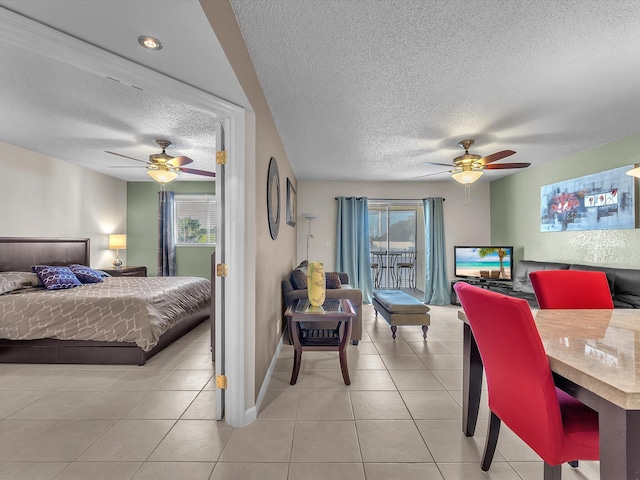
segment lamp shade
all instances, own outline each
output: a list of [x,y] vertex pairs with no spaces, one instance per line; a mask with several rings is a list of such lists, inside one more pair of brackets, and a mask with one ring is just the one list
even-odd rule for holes
[[159,183],[163,184],[168,183],[178,177],[177,173],[168,169],[152,169],[147,171],[148,175],[154,180]]
[[626,172],[625,173],[630,176],[636,177],[640,177],[640,167],[636,167]]
[[483,172],[481,171],[470,170],[468,171],[464,171],[453,174],[452,177],[454,180],[462,184],[470,184],[476,181],[482,176]]
[[109,236],[109,249],[126,249],[126,234],[112,234],[110,235]]

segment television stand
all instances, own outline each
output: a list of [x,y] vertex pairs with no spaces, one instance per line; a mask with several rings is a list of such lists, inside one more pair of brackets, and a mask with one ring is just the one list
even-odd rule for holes
[[489,279],[465,278],[462,278],[451,281],[450,300],[451,304],[459,306],[461,305],[458,300],[457,295],[454,289],[454,285],[459,282],[464,282],[476,286],[483,288],[489,289],[496,286],[505,287],[509,286],[510,284],[503,281],[500,282]]

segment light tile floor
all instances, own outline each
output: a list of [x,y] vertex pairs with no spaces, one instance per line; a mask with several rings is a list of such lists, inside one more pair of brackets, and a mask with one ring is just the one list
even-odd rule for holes
[[[209,348],[209,325],[203,324],[151,360],[145,367],[0,365],[0,479],[33,480],[160,480],[164,479],[215,480],[418,480],[517,480],[542,480],[542,461],[503,425],[495,458],[489,474],[479,470],[488,411],[484,402],[475,438],[467,438],[461,433],[462,331],[455,306],[431,307],[432,322],[426,342],[419,327],[400,327],[395,342],[384,319],[375,317],[371,305],[363,306],[364,337],[358,346],[349,346],[348,358],[352,384],[346,387],[342,380],[336,352],[305,352],[297,385],[289,385],[293,353],[291,345],[284,344],[257,421],[237,430],[213,419],[215,403]],[[579,469],[563,466],[564,480],[598,480],[598,462],[580,462]]]

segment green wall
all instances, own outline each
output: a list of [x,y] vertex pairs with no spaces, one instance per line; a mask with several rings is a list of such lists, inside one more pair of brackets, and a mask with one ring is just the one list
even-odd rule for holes
[[[158,193],[160,189],[160,184],[153,182],[129,182],[127,186],[127,247],[126,256],[128,265],[143,265],[147,266],[149,276],[157,276],[158,218]],[[190,246],[176,248],[177,275],[182,276],[194,276],[203,277],[211,280],[210,258],[215,249],[215,247]],[[174,181],[166,186],[166,190],[186,194],[215,194],[215,182],[184,182]]]
[[[522,259],[565,262],[628,268],[640,268],[640,230],[635,229],[552,232],[540,232],[540,188],[545,185],[622,166],[638,163],[640,156],[640,134],[585,151],[491,182],[490,188],[491,210],[491,242],[498,244],[509,244],[514,246],[516,262]],[[638,193],[636,189],[636,206],[638,202]]]

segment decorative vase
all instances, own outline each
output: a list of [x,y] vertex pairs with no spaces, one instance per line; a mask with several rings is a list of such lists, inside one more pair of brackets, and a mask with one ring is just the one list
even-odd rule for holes
[[308,261],[307,279],[308,299],[312,306],[317,307],[321,306],[325,300],[325,292],[326,286],[323,262]]

